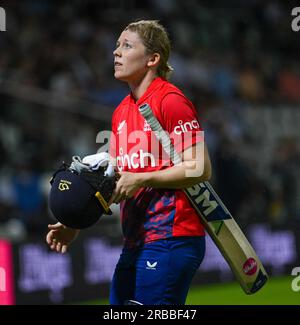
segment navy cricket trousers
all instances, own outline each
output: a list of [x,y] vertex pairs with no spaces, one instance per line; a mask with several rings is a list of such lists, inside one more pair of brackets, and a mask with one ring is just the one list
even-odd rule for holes
[[122,252],[116,267],[112,281],[110,293],[110,305],[123,305],[128,300],[134,300],[147,305],[184,305],[191,282],[205,255],[205,236],[201,237],[174,237],[156,241],[146,244],[140,248],[133,249],[123,248]]

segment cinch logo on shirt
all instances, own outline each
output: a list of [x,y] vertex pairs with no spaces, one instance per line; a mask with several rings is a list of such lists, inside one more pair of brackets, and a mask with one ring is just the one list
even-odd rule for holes
[[141,148],[138,152],[130,154],[123,154],[123,150],[121,147],[119,151],[121,153],[120,154],[116,159],[119,170],[122,171],[125,166],[128,166],[128,169],[134,169],[143,168],[148,165],[148,161],[150,160],[150,164],[152,168],[156,166],[155,159],[154,155],[148,152],[144,152]]
[[175,126],[174,131],[175,134],[179,135],[186,132],[190,131],[194,129],[200,129],[200,126],[197,120],[193,120],[190,122],[185,122],[184,124],[182,120],[179,120],[177,126]]

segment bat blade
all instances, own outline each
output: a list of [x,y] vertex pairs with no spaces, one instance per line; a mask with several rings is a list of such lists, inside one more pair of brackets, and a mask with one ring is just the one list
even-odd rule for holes
[[238,225],[228,210],[214,191],[209,183],[205,182],[194,186],[185,190],[186,195],[198,213],[206,230],[218,248],[229,265],[236,278],[245,292],[251,294],[259,290],[266,282],[268,278],[267,274],[262,264],[255,251]]
[[[258,291],[267,282],[268,276],[262,264],[255,251],[238,225],[224,204],[215,192],[212,187],[208,182],[204,182],[183,190],[185,194],[197,212],[206,230],[229,265],[232,271],[243,290],[248,294],[252,294]],[[140,106],[139,110],[148,123],[174,164],[181,162],[181,158],[175,150],[168,135],[157,120],[148,104],[144,104]]]

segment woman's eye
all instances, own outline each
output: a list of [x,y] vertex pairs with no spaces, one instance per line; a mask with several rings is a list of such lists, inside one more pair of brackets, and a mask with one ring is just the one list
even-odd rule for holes
[[127,43],[122,43],[124,44],[120,43],[122,44],[117,43],[116,45],[116,49],[117,49],[121,46],[123,48],[131,48],[132,47],[131,44]]

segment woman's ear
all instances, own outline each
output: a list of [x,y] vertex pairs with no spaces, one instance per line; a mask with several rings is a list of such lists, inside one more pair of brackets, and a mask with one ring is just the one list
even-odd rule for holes
[[148,63],[147,61],[147,66],[150,68],[158,66],[158,65],[160,61],[160,54],[158,53],[153,53],[149,58]]

